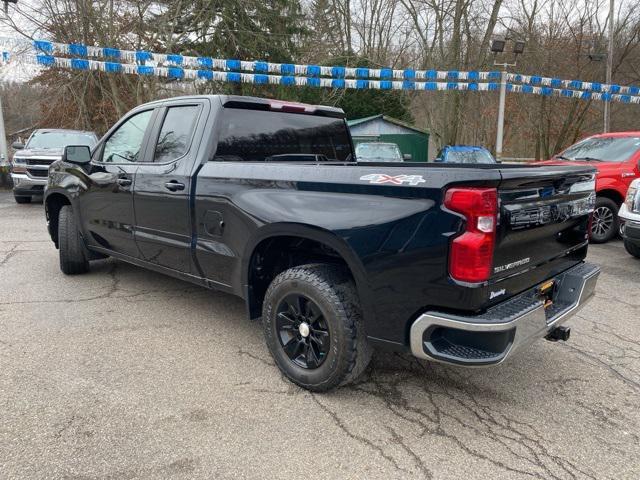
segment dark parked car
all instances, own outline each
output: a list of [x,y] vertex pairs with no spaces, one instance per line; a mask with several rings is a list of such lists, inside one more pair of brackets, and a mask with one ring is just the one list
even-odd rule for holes
[[20,204],[29,203],[34,195],[42,195],[46,184],[49,166],[55,161],[61,158],[65,145],[85,145],[91,148],[97,143],[98,139],[94,132],[59,129],[36,129],[31,135],[25,145],[15,142],[12,146],[16,151],[11,163],[11,174],[15,201]]
[[104,136],[91,154],[88,147],[67,146],[63,159],[51,165],[45,199],[48,230],[59,252],[61,270],[68,275],[86,272],[92,259],[106,255],[210,288],[223,290],[244,298],[249,318],[261,319],[266,342],[278,368],[295,383],[310,390],[323,391],[356,379],[368,364],[373,346],[412,353],[417,357],[463,366],[496,365],[537,338],[568,339],[569,330],[562,325],[593,293],[600,269],[584,262],[588,246],[588,227],[594,200],[594,169],[587,167],[539,167],[533,166],[354,163],[352,141],[341,109],[233,96],[192,96],[148,103],[131,111]]

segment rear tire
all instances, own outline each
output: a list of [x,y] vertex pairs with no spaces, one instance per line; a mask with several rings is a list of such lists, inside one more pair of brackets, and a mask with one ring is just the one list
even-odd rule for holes
[[635,244],[632,243],[625,239],[624,241],[624,245],[627,252],[631,255],[637,258],[640,258],[640,247]]
[[69,205],[65,205],[60,209],[58,221],[58,230],[59,250],[60,268],[63,273],[70,275],[85,273],[89,270],[88,252],[79,231],[72,207]]
[[14,195],[15,202],[19,204],[27,204],[31,203],[32,199],[32,197],[30,196],[20,196]]
[[273,358],[283,374],[295,384],[314,392],[322,392],[354,381],[363,373],[371,359],[372,349],[366,338],[359,301],[353,281],[344,269],[337,266],[321,264],[313,264],[291,268],[278,275],[270,285],[264,298],[262,322],[266,342]]
[[619,206],[611,199],[604,197],[597,197],[592,220],[590,242],[598,244],[607,242],[614,238],[619,233],[619,223],[618,214]]

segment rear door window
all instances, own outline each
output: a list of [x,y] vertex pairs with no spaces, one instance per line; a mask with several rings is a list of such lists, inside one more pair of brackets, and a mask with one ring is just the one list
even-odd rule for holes
[[182,106],[169,107],[166,112],[158,137],[155,149],[154,162],[163,163],[170,162],[179,158],[186,154],[190,146],[194,130],[200,107],[196,105],[186,105]]
[[327,161],[350,161],[352,150],[346,124],[343,119],[301,114],[243,109],[225,108],[223,112],[218,144],[215,159],[221,161],[285,162],[296,161],[306,162]]

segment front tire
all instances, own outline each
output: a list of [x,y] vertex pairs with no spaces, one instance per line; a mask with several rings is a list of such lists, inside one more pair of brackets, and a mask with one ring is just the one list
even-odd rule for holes
[[606,243],[615,237],[619,231],[619,223],[618,214],[619,206],[611,199],[604,197],[597,197],[591,227],[591,234],[590,241],[593,243]]
[[625,239],[624,241],[624,245],[627,252],[631,255],[637,258],[640,258],[640,247],[637,245]]
[[60,209],[58,221],[58,233],[59,249],[60,269],[64,274],[71,275],[85,273],[89,271],[89,255],[82,238],[71,206],[65,205]]
[[31,203],[32,199],[32,197],[30,196],[22,196],[14,195],[15,202],[18,204],[27,204]]
[[352,382],[365,370],[371,358],[372,350],[366,338],[358,297],[352,280],[343,268],[330,265],[315,264],[295,267],[280,273],[270,285],[264,298],[262,319],[265,338],[271,354],[283,374],[294,383],[310,391],[321,392]]

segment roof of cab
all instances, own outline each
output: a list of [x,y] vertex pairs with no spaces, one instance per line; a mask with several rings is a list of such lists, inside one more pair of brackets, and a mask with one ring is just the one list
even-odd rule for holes
[[[340,108],[321,105],[315,105],[289,101],[257,97],[236,95],[191,95],[189,96],[181,96],[161,99],[146,103],[143,105],[150,105],[159,104],[169,101],[179,101],[183,100],[187,101],[197,99],[208,99],[212,101],[216,100],[220,101],[223,106],[229,106],[244,107],[249,109],[256,107],[255,109],[267,109],[264,107],[276,106],[280,107],[285,106],[304,108],[306,113],[314,114],[318,114],[343,118],[345,112]],[[280,111],[281,107],[274,110]],[[142,104],[136,108],[143,106]]]

